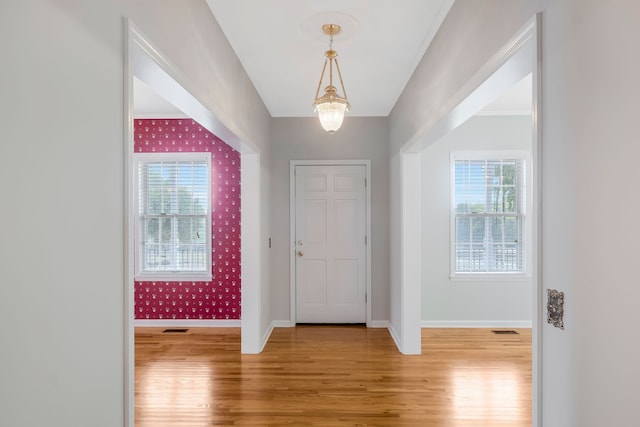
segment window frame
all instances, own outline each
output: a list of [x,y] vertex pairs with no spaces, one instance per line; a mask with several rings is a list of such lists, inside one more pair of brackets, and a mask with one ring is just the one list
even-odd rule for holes
[[[524,150],[484,150],[482,151],[452,151],[450,157],[450,193],[449,197],[450,205],[450,280],[455,281],[491,281],[495,282],[506,281],[528,281],[531,277],[530,267],[532,259],[532,226],[529,213],[532,202],[532,188],[531,152]],[[524,241],[522,245],[522,271],[512,272],[508,271],[468,272],[456,272],[456,199],[455,176],[455,163],[460,160],[479,160],[486,161],[519,160],[523,161],[521,193],[522,238]]]
[[[212,185],[211,152],[178,152],[154,153],[134,153],[133,162],[133,188],[134,226],[134,252],[135,268],[134,281],[212,281],[212,275]],[[142,270],[143,262],[141,216],[139,201],[140,196],[139,185],[139,178],[140,164],[148,162],[180,162],[205,161],[207,166],[207,203],[205,228],[207,232],[205,239],[206,271],[175,270],[149,271]]]

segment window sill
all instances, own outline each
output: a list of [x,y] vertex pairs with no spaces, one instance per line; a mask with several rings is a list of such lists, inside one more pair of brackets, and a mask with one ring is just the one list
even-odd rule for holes
[[202,274],[166,273],[161,274],[140,274],[135,276],[133,280],[138,281],[166,282],[212,282],[212,275],[204,273]]
[[531,276],[526,274],[508,273],[501,274],[491,273],[460,273],[456,274],[449,275],[451,281],[456,282],[526,282],[531,280]]

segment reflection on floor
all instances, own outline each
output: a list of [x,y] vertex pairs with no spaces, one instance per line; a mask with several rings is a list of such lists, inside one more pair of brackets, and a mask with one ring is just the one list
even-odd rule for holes
[[486,329],[424,329],[421,356],[404,356],[399,353],[387,330],[350,326],[300,326],[275,329],[262,355],[240,355],[240,329],[194,328],[183,334],[163,334],[161,328],[140,328],[136,329],[135,400],[135,427],[232,425],[249,426],[309,425],[318,426],[454,426],[529,427],[531,423],[531,333],[529,329],[516,329],[519,334],[497,335]]

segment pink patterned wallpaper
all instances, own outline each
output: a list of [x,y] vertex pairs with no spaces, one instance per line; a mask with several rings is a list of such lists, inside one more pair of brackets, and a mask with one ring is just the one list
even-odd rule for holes
[[212,182],[212,264],[213,281],[209,282],[152,282],[144,281],[135,283],[135,319],[240,319],[241,306],[240,295],[241,286],[240,269],[240,158],[239,153],[191,119],[135,119],[135,152],[211,152]]

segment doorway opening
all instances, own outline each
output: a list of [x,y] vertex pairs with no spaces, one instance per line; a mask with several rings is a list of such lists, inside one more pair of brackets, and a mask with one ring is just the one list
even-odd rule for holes
[[[540,331],[542,306],[540,252],[541,248],[540,187],[540,154],[542,145],[540,127],[540,41],[539,20],[536,16],[481,68],[456,95],[449,100],[447,112],[433,122],[415,139],[407,144],[400,153],[399,167],[403,178],[401,189],[403,210],[407,212],[420,212],[422,190],[420,176],[424,152],[465,123],[482,109],[518,83],[531,76],[527,89],[532,96],[530,103],[531,114],[526,119],[531,143],[529,168],[531,175],[529,180],[531,195],[528,212],[530,241],[527,277],[530,283],[522,300],[530,314],[530,321],[532,341],[532,419],[535,426],[540,425],[541,383]],[[423,268],[422,259],[427,254],[421,254],[422,243],[420,238],[403,234],[401,253],[405,254],[402,260],[402,274],[408,278],[403,284],[403,294],[416,296],[404,299],[400,312],[403,329],[401,344],[407,353],[419,353],[421,346],[420,322],[415,321],[422,309],[421,290],[424,286],[426,272]],[[414,233],[422,227],[422,215],[406,215],[401,220],[401,230],[410,230]],[[486,324],[490,328],[511,328],[528,326],[525,321],[521,324]],[[452,247],[448,226],[444,234],[448,247]],[[442,166],[446,174],[450,171],[451,159]],[[446,266],[450,265],[450,253],[445,250]],[[450,192],[445,187],[444,198],[449,201]],[[449,225],[451,220],[448,216],[445,220]],[[459,286],[455,283],[449,287]],[[446,209],[451,209],[451,203]]]
[[[124,173],[125,213],[125,308],[124,312],[125,340],[125,425],[134,426],[134,384],[135,262],[136,249],[134,242],[135,231],[134,200],[134,150],[135,146],[134,123],[134,108],[141,98],[136,99],[134,92],[141,90],[150,91],[157,97],[162,99],[170,111],[159,114],[175,115],[177,110],[185,117],[222,141],[240,154],[241,170],[239,178],[242,183],[239,190],[243,208],[238,232],[243,245],[250,249],[240,251],[241,275],[244,280],[241,288],[242,302],[242,317],[237,326],[241,326],[241,352],[246,353],[258,353],[263,345],[260,306],[261,289],[260,232],[261,215],[260,204],[260,153],[233,133],[210,111],[199,102],[187,88],[192,87],[187,79],[174,64],[149,41],[132,22],[126,21],[127,38],[124,73],[125,91],[125,127],[124,144],[125,168]],[[181,325],[174,321],[170,326],[192,326],[195,320]],[[246,293],[252,297],[245,298]]]

